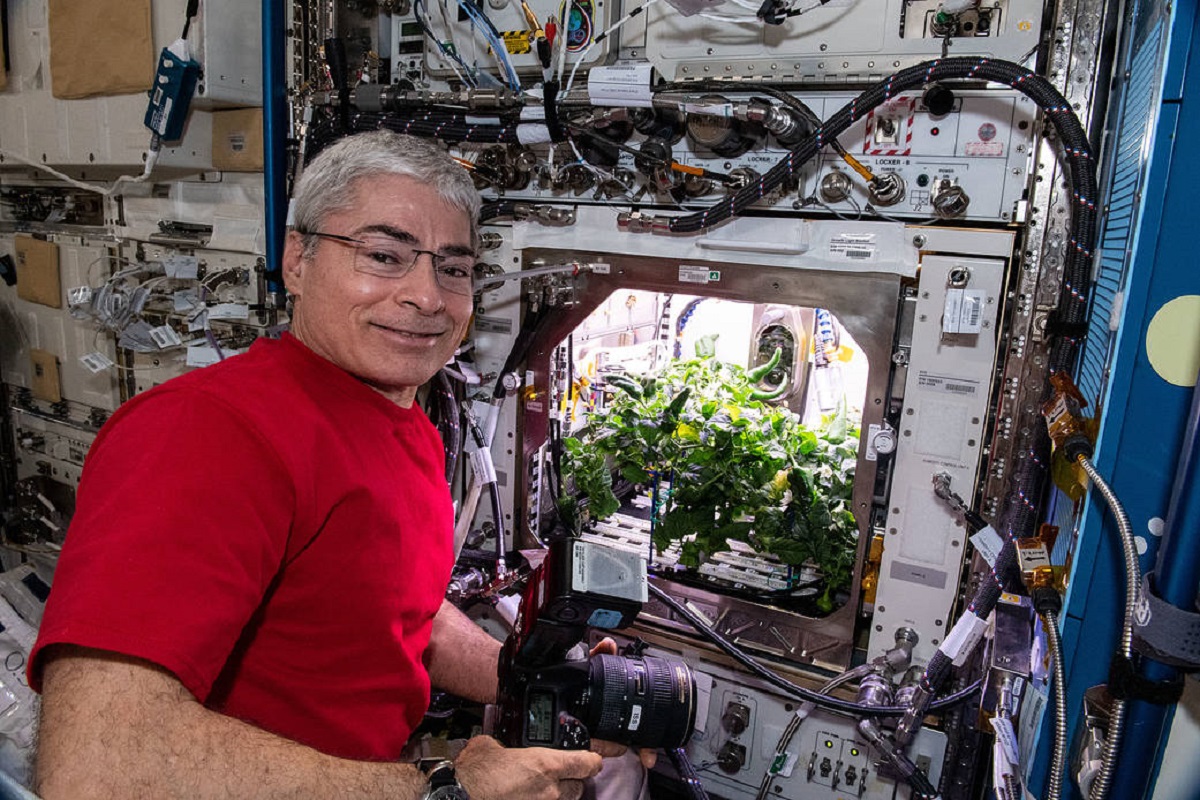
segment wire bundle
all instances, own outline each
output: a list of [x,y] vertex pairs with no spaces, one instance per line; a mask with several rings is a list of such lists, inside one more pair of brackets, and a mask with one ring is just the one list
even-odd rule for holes
[[1086,319],[1092,257],[1091,244],[1095,236],[1097,187],[1094,160],[1084,131],[1068,102],[1049,82],[1017,64],[980,58],[951,58],[925,62],[903,70],[871,87],[839,110],[765,174],[722,203],[704,211],[671,219],[668,228],[671,233],[691,233],[710,227],[741,213],[792,177],[825,146],[863,116],[901,92],[940,80],[955,79],[987,80],[1008,85],[1030,98],[1042,108],[1059,136],[1072,179],[1072,227],[1065,262],[1062,296],[1054,324],[1065,335],[1054,344],[1051,355],[1051,369],[1067,369],[1072,365]]

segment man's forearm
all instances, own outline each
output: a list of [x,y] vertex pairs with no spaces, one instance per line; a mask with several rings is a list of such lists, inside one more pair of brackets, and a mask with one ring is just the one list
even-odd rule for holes
[[36,790],[45,800],[124,797],[187,798],[253,797],[258,798],[388,798],[392,800],[417,800],[426,788],[423,776],[411,765],[353,761],[330,756],[204,708],[171,674],[139,660],[87,651],[66,650],[47,663],[36,773]]
[[465,698],[485,703],[496,702],[497,672],[501,643],[490,636],[449,602],[445,601],[435,618],[430,643],[425,660],[433,685],[440,689]]

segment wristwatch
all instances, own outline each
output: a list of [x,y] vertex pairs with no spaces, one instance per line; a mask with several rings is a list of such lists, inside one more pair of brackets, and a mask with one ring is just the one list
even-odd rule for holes
[[428,787],[421,800],[470,800],[467,791],[457,782],[454,763],[449,760],[443,760],[434,764],[427,772],[428,778]]

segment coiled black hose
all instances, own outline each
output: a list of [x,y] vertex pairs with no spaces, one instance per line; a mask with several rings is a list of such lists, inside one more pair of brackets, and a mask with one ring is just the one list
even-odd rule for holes
[[792,149],[786,157],[759,178],[723,202],[703,211],[670,219],[668,228],[671,233],[689,233],[705,229],[738,215],[792,177],[827,144],[864,115],[901,92],[930,83],[953,79],[986,80],[1005,84],[1031,98],[1045,113],[1058,135],[1072,183],[1072,227],[1064,266],[1063,289],[1059,305],[1048,332],[1065,334],[1052,348],[1051,369],[1065,369],[1071,367],[1086,318],[1092,256],[1091,246],[1095,235],[1097,186],[1094,162],[1085,132],[1068,102],[1049,82],[1017,64],[983,58],[948,58],[925,62],[903,70],[869,88],[826,120],[814,133]]

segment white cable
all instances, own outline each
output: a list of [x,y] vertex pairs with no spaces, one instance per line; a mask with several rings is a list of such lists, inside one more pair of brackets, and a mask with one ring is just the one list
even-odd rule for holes
[[736,24],[758,24],[762,22],[758,17],[741,17],[717,15],[705,12],[699,12],[697,16],[713,21]]
[[469,0],[459,0],[458,5],[466,14],[471,23],[473,30],[480,34],[488,43],[511,88],[515,91],[520,91],[520,81],[510,59],[507,49],[498,34],[494,32],[487,19]]
[[[453,42],[453,27],[448,27],[447,41],[454,50],[449,52],[445,43],[438,39],[437,34],[433,27],[433,18],[425,4],[421,3],[421,9],[428,37],[433,40],[456,76],[464,85],[474,88],[477,84],[473,77],[464,75],[456,62],[457,50]],[[445,21],[445,10],[443,2],[439,2],[439,7],[442,12],[443,21]],[[463,67],[467,68],[464,62]]]
[[557,67],[557,80],[560,86],[562,85],[562,79],[564,74],[566,61],[569,48],[569,36],[570,18],[574,5],[574,0],[566,0],[565,10],[561,25],[562,28],[559,35],[561,42],[561,46],[559,49],[559,61]]
[[151,145],[143,172],[137,176],[123,176],[116,178],[110,188],[79,181],[47,165],[35,161],[15,152],[0,147],[0,156],[5,157],[46,172],[76,188],[106,196],[112,196],[120,194],[119,187],[124,183],[142,183],[148,179],[158,159],[160,148],[157,135],[153,135]]
[[591,42],[575,62],[566,86],[563,92],[564,96],[568,94],[574,83],[575,76],[581,64],[585,62],[593,49],[598,42],[608,38],[611,34],[637,15],[644,14],[647,9],[659,0],[647,0],[640,6],[632,10],[613,24],[599,35],[594,37]]

